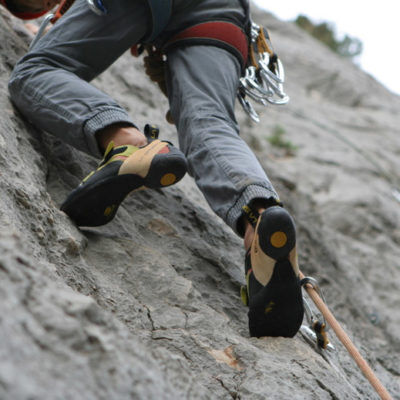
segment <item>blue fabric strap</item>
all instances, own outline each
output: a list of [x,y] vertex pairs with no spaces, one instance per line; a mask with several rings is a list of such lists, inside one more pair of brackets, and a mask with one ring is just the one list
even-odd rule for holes
[[150,7],[151,12],[152,16],[152,30],[149,38],[145,41],[149,42],[153,41],[164,29],[167,25],[169,21],[171,15],[172,7],[172,0],[147,0]]

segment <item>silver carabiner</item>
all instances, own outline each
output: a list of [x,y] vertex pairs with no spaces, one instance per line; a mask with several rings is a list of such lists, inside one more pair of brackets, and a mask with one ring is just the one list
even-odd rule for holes
[[[313,344],[315,344],[316,343],[318,339],[316,334],[309,326],[305,325],[301,325],[300,330],[300,331],[306,339],[307,339]],[[326,349],[333,351],[336,348],[330,343],[328,343],[326,347]]]
[[50,13],[45,16],[36,34],[29,47],[29,50],[33,49],[34,47],[43,35],[46,28],[54,17],[56,15],[52,13]]
[[[326,324],[324,317],[319,314],[318,315],[313,312],[306,298],[303,295],[303,302],[306,319],[308,323],[308,326],[304,325],[301,326],[301,331],[309,337],[321,349],[327,349],[334,350],[334,346],[330,343],[326,333],[329,329],[329,325]],[[322,324],[320,320],[321,316],[324,322]],[[311,283],[307,282],[305,283]]]
[[[257,67],[253,65],[246,68],[244,76],[240,80],[238,89],[240,102],[245,111],[254,121],[258,122],[259,118],[253,107],[250,108],[250,103],[244,98],[246,95],[252,100],[265,106],[269,103],[275,105],[283,105],[288,103],[289,97],[284,91],[283,87],[284,79],[284,69],[280,60],[275,56],[271,62],[271,55],[267,52],[260,53],[256,52],[256,58]],[[251,22],[250,37],[250,46],[255,46],[262,28],[253,22]]]
[[244,110],[254,122],[259,123],[260,121],[260,119],[257,113],[249,101],[245,99],[245,94],[239,93],[238,94],[238,98],[240,103]]
[[[315,278],[311,277],[304,277],[301,281],[300,283],[302,287],[303,287],[309,283],[321,298],[324,303],[326,304],[326,301],[323,293],[321,288],[319,286],[318,282]],[[329,325],[327,324],[325,319],[323,315],[322,314],[322,318],[327,328],[326,327],[327,331],[329,329]],[[309,309],[311,310],[311,309],[307,303]],[[312,319],[311,322],[313,321]]]

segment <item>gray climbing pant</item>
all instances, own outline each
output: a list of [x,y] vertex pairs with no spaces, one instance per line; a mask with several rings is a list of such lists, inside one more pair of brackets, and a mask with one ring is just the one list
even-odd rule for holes
[[[134,122],[125,110],[111,98],[88,83],[107,68],[129,48],[145,39],[151,26],[151,17],[145,0],[116,0],[107,2],[108,12],[107,16],[98,16],[89,9],[85,0],[76,0],[73,6],[65,15],[19,62],[14,69],[9,85],[12,100],[22,113],[37,127],[55,135],[76,148],[96,156],[101,156],[95,137],[96,132],[114,123],[124,123],[135,126]],[[179,47],[168,54],[167,82],[171,113],[177,127],[180,147],[187,157],[189,170],[214,212],[239,234],[237,225],[242,213],[242,207],[255,199],[276,199],[277,195],[256,157],[239,135],[239,128],[234,115],[234,107],[240,71],[239,61],[231,54],[220,48],[204,45]],[[197,22],[211,18],[229,20],[243,25],[244,13],[239,0],[175,0],[172,17],[162,35],[167,35]]]

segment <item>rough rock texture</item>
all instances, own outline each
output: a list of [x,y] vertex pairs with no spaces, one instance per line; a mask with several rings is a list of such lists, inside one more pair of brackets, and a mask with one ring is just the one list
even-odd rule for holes
[[[80,230],[57,208],[70,190],[96,165],[96,161],[29,125],[11,105],[7,91],[8,76],[17,59],[26,51],[29,38],[21,24],[1,11],[0,26],[0,399],[9,399],[207,399],[374,399],[378,397],[333,334],[330,339],[337,350],[321,354],[300,333],[293,339],[248,337],[246,310],[238,298],[239,283],[243,282],[243,251],[241,241],[213,215],[190,177],[164,191],[145,191],[129,197],[112,223],[99,229]],[[340,58],[291,24],[284,23],[267,14],[256,12],[256,19],[268,27],[287,70],[287,87],[292,102],[286,107],[261,109],[262,123],[256,126],[238,109],[243,138],[253,147],[297,222],[302,271],[319,279],[329,305],[394,398],[400,399],[400,249],[400,180],[399,99],[351,63]],[[167,103],[142,71],[141,62],[125,55],[94,83],[116,97],[136,118],[140,126],[150,121],[161,125],[163,137],[177,142],[174,128],[163,121]],[[271,145],[267,139],[279,125],[286,139],[298,147],[294,154]]]

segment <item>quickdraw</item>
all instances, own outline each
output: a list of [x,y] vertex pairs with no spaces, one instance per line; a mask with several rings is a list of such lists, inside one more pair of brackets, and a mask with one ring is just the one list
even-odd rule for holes
[[258,122],[260,121],[259,117],[253,106],[246,98],[246,96],[258,103],[266,106],[267,104],[282,105],[287,104],[289,100],[289,96],[284,92],[283,85],[285,78],[283,64],[273,50],[269,36],[266,30],[253,22],[251,22],[250,29],[249,62],[244,75],[240,80],[240,84],[238,90],[238,99],[243,108],[253,121]]
[[[303,301],[306,318],[309,325],[302,325],[300,329],[301,332],[316,343],[319,349],[327,350],[325,349],[334,350],[334,346],[330,342],[328,338],[327,331],[329,327],[326,322],[324,316],[313,312],[307,299],[303,295]],[[303,288],[307,285],[311,285],[312,287],[318,294],[325,303],[326,303],[324,296],[315,278],[309,277],[304,277],[300,283]]]
[[307,292],[328,323],[348,352],[375,390],[382,400],[393,400],[389,393],[377,377],[372,369],[367,362],[362,356],[327,306],[321,297],[317,290],[321,293],[320,289],[313,283],[316,281],[309,278],[304,279],[305,277],[300,270],[300,279],[302,279],[303,287]]

